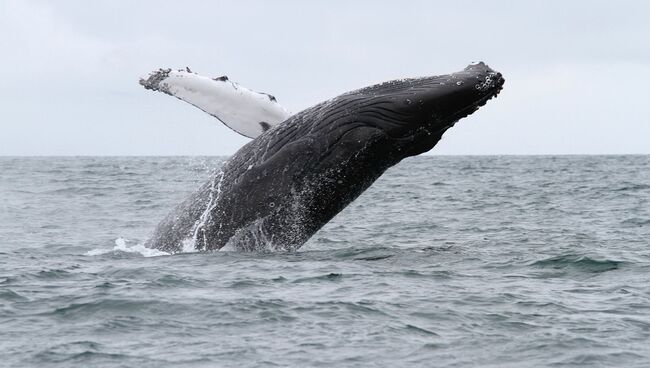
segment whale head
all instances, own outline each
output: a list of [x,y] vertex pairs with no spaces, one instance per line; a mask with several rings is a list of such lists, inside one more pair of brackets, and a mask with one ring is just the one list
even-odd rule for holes
[[415,155],[428,151],[438,142],[444,132],[459,120],[473,113],[490,99],[497,96],[504,84],[504,76],[480,62],[468,66],[464,69],[452,74],[429,77],[395,80],[353,91],[350,95],[364,96],[364,102],[359,105],[355,115],[357,119],[382,131],[389,139],[396,153],[397,159]]

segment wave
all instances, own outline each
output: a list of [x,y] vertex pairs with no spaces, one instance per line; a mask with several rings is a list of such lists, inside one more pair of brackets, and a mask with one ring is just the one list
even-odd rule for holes
[[618,191],[632,191],[645,190],[650,189],[650,184],[638,183],[634,183],[626,182],[623,186],[615,190]]
[[548,258],[536,261],[531,264],[533,266],[542,268],[565,269],[576,269],[582,271],[597,273],[618,269],[625,262],[608,259],[595,259],[584,255],[568,254]]
[[650,225],[650,219],[647,219],[635,217],[636,218],[630,218],[625,220],[621,222],[623,225],[630,226],[643,226]]

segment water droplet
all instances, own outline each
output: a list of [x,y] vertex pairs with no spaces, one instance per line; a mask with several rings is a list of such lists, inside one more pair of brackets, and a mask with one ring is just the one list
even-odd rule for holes
[[406,101],[406,103],[410,105],[411,104],[411,100],[409,99],[404,100]]
[[463,82],[461,81],[457,81],[456,84],[457,85],[459,86],[463,84]]
[[275,207],[275,203],[274,202],[270,202],[269,205],[271,208]]

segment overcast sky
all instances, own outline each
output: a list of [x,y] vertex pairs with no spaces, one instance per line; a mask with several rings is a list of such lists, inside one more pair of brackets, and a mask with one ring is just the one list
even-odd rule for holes
[[0,0],[0,155],[230,155],[247,141],[203,112],[169,96],[144,90],[137,79],[160,67],[188,67],[207,76],[225,75],[249,88],[275,95],[283,106],[294,113],[346,91],[388,79],[443,74],[463,69],[468,63],[482,60],[505,75],[506,83],[500,96],[450,130],[431,152],[435,154],[545,154],[650,153],[650,2],[646,1],[319,1],[50,1]]

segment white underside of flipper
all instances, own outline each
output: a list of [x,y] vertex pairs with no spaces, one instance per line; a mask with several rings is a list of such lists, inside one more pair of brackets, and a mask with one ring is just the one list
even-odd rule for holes
[[175,71],[168,69],[160,69],[151,73],[147,79],[140,79],[140,84],[146,88],[168,94],[193,105],[216,118],[233,130],[247,137],[254,138],[270,128],[286,120],[291,114],[276,102],[275,97],[265,93],[256,92],[231,81],[226,77],[212,78],[204,77],[192,72],[188,69]]

